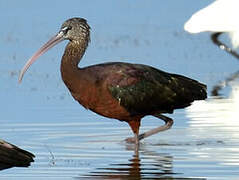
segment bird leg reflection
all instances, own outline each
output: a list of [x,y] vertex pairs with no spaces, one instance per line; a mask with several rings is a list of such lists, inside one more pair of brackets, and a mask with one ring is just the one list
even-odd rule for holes
[[[152,115],[163,120],[166,123],[162,126],[160,126],[158,127],[153,129],[139,135],[138,138],[138,144],[140,139],[141,140],[147,137],[155,134],[159,132],[164,131],[170,128],[173,124],[173,120],[170,118],[161,114],[154,114]],[[134,136],[136,137],[131,137],[124,140],[129,143],[133,143],[135,142],[136,144],[136,138],[138,137]]]
[[224,50],[229,53],[233,56],[237,58],[238,60],[239,58],[239,54],[231,48],[226,45],[219,40],[218,41],[218,37],[223,33],[221,32],[216,32],[218,33],[214,33],[211,35],[211,39],[215,45],[216,44],[220,49]]

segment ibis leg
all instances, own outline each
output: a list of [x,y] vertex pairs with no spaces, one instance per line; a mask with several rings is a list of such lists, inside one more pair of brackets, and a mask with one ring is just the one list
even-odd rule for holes
[[159,114],[154,114],[156,115],[152,115],[163,120],[166,123],[162,126],[160,126],[158,127],[143,133],[139,135],[139,140],[143,139],[150,136],[162,131],[164,131],[170,129],[173,124],[173,120],[170,118],[166,116]]
[[224,50],[230,54],[238,59],[239,59],[239,54],[231,48],[229,47],[225,44],[221,42],[218,38],[222,33],[223,32],[216,32],[218,33],[214,33],[211,35],[211,39],[215,45],[216,44],[220,49]]
[[140,120],[141,119],[136,119],[138,120],[133,120],[128,122],[128,123],[130,126],[134,134],[134,137],[126,138],[125,141],[129,143],[135,143],[136,146],[140,145],[139,144],[139,136],[138,138],[139,134]]
[[135,156],[138,156],[139,146],[139,137],[138,133],[135,133],[135,138],[134,136],[135,142],[135,146],[134,153],[135,151]]
[[[140,140],[155,134],[159,132],[164,131],[170,128],[171,128],[171,127],[173,124],[173,120],[170,118],[166,116],[159,114],[153,114],[153,116],[154,116],[161,119],[165,122],[165,124],[156,128],[153,129],[141,134],[138,136],[138,140]],[[133,143],[135,142],[136,143],[135,137],[129,137],[131,138],[127,138],[126,141],[126,142]]]

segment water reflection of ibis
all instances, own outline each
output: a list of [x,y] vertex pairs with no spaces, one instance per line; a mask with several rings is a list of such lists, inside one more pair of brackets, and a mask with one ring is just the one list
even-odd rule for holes
[[142,151],[142,155],[141,159],[138,155],[134,156],[125,163],[122,163],[110,164],[109,167],[102,168],[98,168],[94,171],[87,175],[82,176],[86,178],[103,179],[133,179],[137,180],[144,179],[162,179],[167,178],[174,179],[173,176],[177,173],[173,173],[173,157],[168,154],[162,154],[151,151],[144,150]]
[[35,156],[31,153],[19,148],[18,147],[7,142],[3,140],[0,140],[0,170],[13,167],[27,167],[31,164],[30,163],[34,161],[33,159]]
[[[79,18],[73,18],[64,22],[59,33],[50,40],[36,52],[25,65],[21,72],[19,79],[20,82],[24,73],[28,68],[39,56],[58,43],[66,39],[70,41],[67,46],[63,55],[61,65],[61,74],[64,82],[75,99],[86,108],[106,117],[117,119],[121,121],[125,121],[129,124],[135,135],[134,139],[129,137],[126,141],[135,142],[137,146],[139,140],[156,133],[170,128],[174,121],[160,113],[172,113],[174,109],[183,108],[190,105],[195,100],[206,99],[206,86],[196,81],[183,76],[167,73],[146,65],[115,62],[95,65],[83,68],[78,67],[79,62],[84,54],[90,40],[90,28],[85,19]],[[152,115],[165,121],[165,125],[161,126],[143,134],[138,136],[140,124],[140,119],[147,115]]]

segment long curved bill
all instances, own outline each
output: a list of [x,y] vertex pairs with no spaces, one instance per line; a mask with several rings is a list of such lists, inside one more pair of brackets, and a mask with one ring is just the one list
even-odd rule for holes
[[37,51],[26,63],[22,69],[19,76],[18,82],[21,83],[22,79],[24,75],[24,74],[31,65],[32,64],[43,54],[51,48],[60,42],[64,40],[64,34],[61,30],[58,34],[53,37]]

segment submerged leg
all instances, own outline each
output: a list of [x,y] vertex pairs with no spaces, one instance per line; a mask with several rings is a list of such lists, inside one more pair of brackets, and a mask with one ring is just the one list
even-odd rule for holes
[[134,137],[132,137],[125,139],[126,142],[131,143],[135,143],[135,150],[139,151],[138,150],[139,142],[139,137],[138,133],[139,135],[140,120],[141,119],[136,119],[138,120],[133,120],[128,122],[128,123],[130,126],[134,134]]
[[134,148],[135,156],[138,156],[139,152],[138,154],[139,148],[139,137],[138,133],[135,133],[135,138],[134,136],[135,142],[135,147]]
[[135,143],[134,152],[135,150],[135,155],[138,156],[139,146],[139,134],[140,120],[142,119],[134,119],[136,120],[132,120],[127,123],[130,125],[130,126],[134,134],[134,137],[129,138],[125,139],[126,142]]
[[[140,140],[152,135],[162,131],[164,131],[170,128],[171,128],[171,127],[173,124],[173,120],[170,118],[166,116],[159,114],[155,114],[152,116],[154,116],[161,119],[165,122],[165,124],[156,128],[153,129],[141,134],[138,136],[138,140]],[[130,143],[131,143],[135,142],[135,138],[133,137],[129,137],[131,138],[127,138],[126,141]]]

